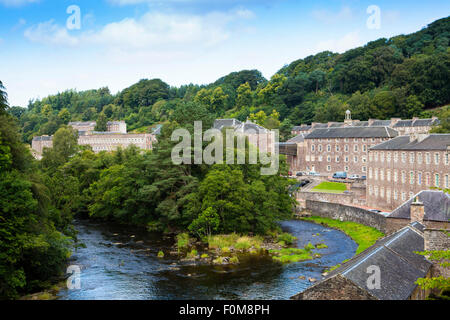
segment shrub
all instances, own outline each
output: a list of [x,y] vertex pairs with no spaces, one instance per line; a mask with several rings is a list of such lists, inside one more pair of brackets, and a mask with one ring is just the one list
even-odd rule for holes
[[316,248],[315,247],[313,244],[309,243],[308,244],[304,246],[305,250],[310,251]]
[[283,242],[287,245],[291,245],[297,238],[288,233],[281,233],[283,234],[279,234],[277,240],[279,242]]
[[177,235],[177,247],[179,252],[188,248],[189,246],[189,234],[187,233],[182,233]]
[[327,245],[323,243],[316,244],[316,249],[324,249],[329,247]]
[[159,251],[157,255],[158,258],[164,258],[164,252],[163,251]]
[[234,256],[230,258],[229,262],[233,264],[238,264],[239,262],[239,260],[237,256]]

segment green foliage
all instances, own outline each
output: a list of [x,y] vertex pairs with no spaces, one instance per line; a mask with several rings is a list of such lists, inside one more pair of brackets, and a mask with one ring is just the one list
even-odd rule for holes
[[165,256],[163,251],[159,251],[157,255],[158,258],[164,258],[164,256]]
[[179,252],[182,251],[186,250],[189,246],[190,241],[189,234],[187,233],[181,233],[176,236],[177,241],[177,247]]
[[314,258],[312,252],[311,254],[311,250],[295,248],[284,248],[280,250],[269,250],[269,254],[270,253],[274,255],[272,258],[276,261],[280,262],[284,264],[291,263],[308,260],[312,260]]
[[41,289],[48,280],[63,272],[64,263],[70,254],[70,245],[69,238],[63,235],[61,231],[67,230],[67,226],[62,217],[61,212],[54,207],[51,198],[49,191],[41,181],[46,177],[37,170],[37,166],[28,149],[21,142],[19,132],[14,120],[10,115],[0,114],[0,299],[9,299],[16,298],[21,294]]
[[347,187],[345,183],[327,182],[323,182],[317,186],[313,188],[313,191],[319,192],[334,193],[342,193],[347,190]]
[[327,218],[317,217],[313,216],[313,217],[302,218],[302,220],[309,221],[325,225],[329,227],[338,229],[342,231],[355,241],[358,245],[356,255],[362,252],[371,246],[380,238],[384,236],[384,234],[374,228],[365,226],[354,222],[343,222]]
[[290,245],[293,244],[294,241],[298,239],[297,238],[288,233],[282,233],[278,235],[277,240],[278,242],[282,242],[286,245]]

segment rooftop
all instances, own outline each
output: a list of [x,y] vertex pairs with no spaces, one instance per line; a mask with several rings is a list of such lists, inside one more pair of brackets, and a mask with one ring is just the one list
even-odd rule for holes
[[[424,227],[416,222],[414,226],[410,225],[382,239],[359,255],[351,259],[335,270],[329,273],[323,281],[307,289],[308,290],[314,290],[315,286],[336,276],[341,276],[352,282],[356,286],[368,292],[373,296],[381,300],[404,300],[409,298],[417,286],[415,283],[418,278],[425,277],[432,264],[422,256],[415,254],[414,252],[424,250],[424,239],[423,235],[418,227]],[[376,266],[380,267],[382,280],[380,283],[381,289],[370,289],[367,285],[368,276],[367,269],[371,266]]]
[[448,146],[450,146],[450,134],[429,134],[426,138],[422,139],[416,139],[411,142],[410,136],[400,136],[388,141],[384,142],[373,147],[369,150],[447,150]]
[[316,129],[304,138],[306,139],[329,138],[389,138],[398,136],[398,132],[395,130],[388,127],[347,127],[343,128],[336,128],[320,129]]
[[419,201],[423,203],[425,212],[424,219],[430,221],[450,222],[450,196],[442,191],[425,190],[420,192],[397,208],[388,215],[388,218],[393,218],[410,219],[410,210],[411,204],[417,196]]

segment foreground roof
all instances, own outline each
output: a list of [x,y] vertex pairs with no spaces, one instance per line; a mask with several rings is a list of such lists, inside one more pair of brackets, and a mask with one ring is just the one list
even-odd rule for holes
[[411,204],[416,197],[424,206],[424,212],[425,210],[424,220],[433,221],[446,222],[450,222],[450,196],[442,191],[425,190],[420,192],[397,208],[393,211],[391,213],[387,218],[393,218],[410,219],[410,210]]
[[388,127],[346,127],[344,128],[336,128],[320,129],[316,129],[307,136],[304,139],[328,138],[390,138],[398,136],[398,132],[395,130]]
[[410,136],[400,136],[372,147],[371,150],[446,150],[450,145],[450,134],[429,134],[426,138],[422,140],[418,139],[411,141]]
[[[383,300],[404,300],[409,298],[417,286],[415,283],[417,279],[426,276],[432,264],[422,256],[415,254],[414,252],[424,250],[424,238],[422,233],[415,227],[410,225],[382,239],[359,255],[351,259],[335,270],[329,273],[325,279],[317,284],[304,291],[315,290],[315,287],[338,276],[344,277],[356,286],[378,299]],[[368,289],[367,282],[369,275],[367,271],[370,266],[379,266],[381,273],[381,278],[380,289]]]

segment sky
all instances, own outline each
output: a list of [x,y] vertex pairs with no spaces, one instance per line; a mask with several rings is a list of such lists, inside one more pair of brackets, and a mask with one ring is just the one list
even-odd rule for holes
[[326,50],[340,53],[380,38],[416,32],[435,20],[449,16],[450,0],[441,1],[329,0],[304,1],[298,0],[46,0],[0,0],[0,79],[6,88],[10,105],[26,107],[30,99],[37,99],[69,89],[84,90],[108,86],[113,94],[143,79],[159,78],[172,86],[187,84],[208,84],[229,73],[246,69],[258,69],[268,79],[285,65],[295,60]]

